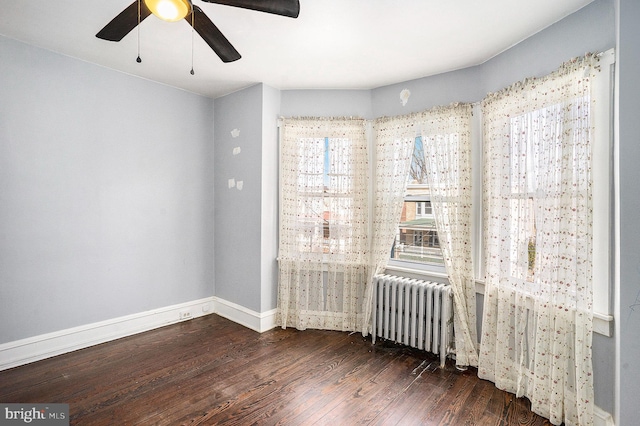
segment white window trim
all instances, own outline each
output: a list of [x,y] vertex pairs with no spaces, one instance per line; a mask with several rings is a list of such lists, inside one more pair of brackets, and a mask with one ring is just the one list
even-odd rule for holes
[[[614,192],[613,187],[613,114],[614,110],[613,91],[615,68],[615,49],[610,49],[602,54],[600,60],[600,74],[594,81],[593,91],[596,100],[595,115],[595,127],[596,131],[594,138],[596,142],[592,152],[593,163],[592,167],[593,189],[593,241],[606,241],[606,244],[594,244],[593,251],[593,270],[594,332],[596,319],[608,322],[607,332],[602,334],[612,336],[612,325],[613,321],[611,291],[613,280],[613,239],[614,235],[612,201]],[[608,108],[598,108],[599,105],[608,105]]]

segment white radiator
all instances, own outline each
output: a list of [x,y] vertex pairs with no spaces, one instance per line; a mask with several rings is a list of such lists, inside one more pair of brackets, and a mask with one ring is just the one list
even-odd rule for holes
[[373,278],[374,291],[372,319],[372,340],[374,344],[377,337],[393,341],[440,355],[441,367],[444,367],[446,357],[449,353],[453,353],[453,307],[451,287],[447,284],[437,283],[388,275],[379,275]]

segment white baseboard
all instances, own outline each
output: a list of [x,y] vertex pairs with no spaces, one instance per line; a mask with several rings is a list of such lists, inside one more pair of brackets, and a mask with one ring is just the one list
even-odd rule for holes
[[161,327],[167,325],[214,313],[260,333],[275,328],[275,310],[259,313],[231,302],[215,297],[210,297],[202,299],[90,324],[10,342],[0,345],[0,371],[109,341]]
[[615,426],[613,418],[611,414],[605,411],[597,406],[594,406],[594,426]]
[[214,297],[197,300],[99,322],[10,342],[0,345],[0,371],[87,347],[183,321],[210,314],[214,312]]
[[215,297],[214,298],[214,312],[219,315],[244,326],[260,333],[267,331],[276,327],[275,319],[276,309],[271,310],[263,313],[259,313],[237,304]]

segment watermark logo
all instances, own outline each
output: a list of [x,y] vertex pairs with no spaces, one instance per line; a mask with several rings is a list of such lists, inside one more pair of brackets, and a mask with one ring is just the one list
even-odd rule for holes
[[23,425],[52,426],[69,426],[69,404],[6,404],[0,403],[0,426]]

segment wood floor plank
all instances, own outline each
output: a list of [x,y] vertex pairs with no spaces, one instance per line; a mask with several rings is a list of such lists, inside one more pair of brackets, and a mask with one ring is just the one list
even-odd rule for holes
[[272,384],[261,392],[244,401],[244,405],[228,411],[224,416],[216,416],[215,421],[221,421],[243,415],[249,423],[264,421],[275,423],[282,422],[284,417],[291,421],[292,409],[300,410],[301,406],[323,398],[323,394],[316,391],[327,391],[336,396],[336,388],[330,385],[335,381],[340,381],[339,376],[354,374],[354,370],[361,371],[362,361],[366,361],[362,351],[356,350],[347,339],[341,346],[332,345],[328,352],[325,350],[317,352],[305,360],[301,360],[300,364],[304,365],[304,370],[297,367],[270,375],[273,379]]
[[[245,394],[252,392],[253,388],[263,386],[261,379],[261,371],[279,370],[290,363],[285,357],[274,356],[271,350],[263,345],[257,344],[247,345],[241,350],[240,346],[234,345],[230,354],[223,361],[219,360],[203,359],[202,365],[196,370],[187,370],[182,374],[172,374],[165,377],[171,386],[180,389],[182,394],[187,397],[188,404],[184,404],[184,399],[175,399],[172,394],[158,395],[154,388],[148,388],[129,396],[137,401],[141,406],[161,406],[173,411],[174,416],[182,411],[193,413],[195,408],[202,406],[209,411],[224,410],[233,404],[233,400],[245,398]],[[296,351],[304,351],[306,347],[303,343]],[[308,344],[315,343],[309,340]]]
[[355,356],[345,360],[340,366],[329,371],[317,379],[304,385],[297,397],[298,402],[288,416],[281,418],[279,424],[308,424],[332,410],[352,393],[362,383],[381,370],[388,361],[360,350],[355,353]]
[[493,385],[488,382],[484,381],[473,380],[473,388],[465,403],[461,405],[461,409],[458,414],[460,417],[470,419],[467,425],[485,425],[489,426],[493,424],[497,424],[498,417],[496,416],[492,419],[483,419],[483,423],[477,423],[484,415],[493,393]]
[[440,364],[439,358],[434,356],[424,360],[422,364],[415,369],[411,373],[414,379],[410,386],[393,401],[387,406],[385,410],[376,417],[375,424],[380,425],[418,423],[424,411],[430,409],[425,403],[429,401],[433,402],[437,399],[437,395],[443,392],[441,385],[437,384],[433,377],[439,372],[431,369],[434,365]]
[[385,368],[359,385],[348,398],[344,400],[332,410],[320,419],[320,424],[353,424],[360,423],[369,424],[394,400],[400,396],[411,384],[414,379],[409,374],[417,365],[418,360],[406,355],[402,355],[387,364]]
[[247,417],[251,414],[247,409],[267,394],[274,393],[274,387],[280,391],[275,395],[279,395],[283,392],[281,382],[286,383],[290,381],[290,376],[301,375],[305,372],[300,370],[300,366],[306,364],[315,357],[324,356],[326,350],[330,350],[328,344],[332,341],[331,336],[325,335],[315,339],[296,340],[289,343],[283,353],[276,354],[275,350],[264,354],[265,360],[251,360],[251,362],[231,377],[218,377],[216,381],[216,387],[224,388],[230,397],[216,405],[203,406],[204,415],[198,421],[210,421],[216,423],[223,423],[229,419],[241,416]]
[[532,413],[528,401],[498,390],[489,382],[479,380],[475,369],[460,373],[450,362],[442,369],[435,355],[380,340],[375,345],[358,334],[313,330],[276,329],[259,334],[216,315],[208,316],[169,326],[0,372],[0,402],[47,403],[68,403],[73,425],[294,425],[341,425],[345,424],[388,425],[549,425],[548,421]]
[[[355,364],[355,368],[349,369],[345,366],[346,374],[337,376],[335,381],[322,387],[319,398],[316,398],[313,404],[306,403],[289,419],[299,423],[307,423],[318,422],[329,413],[334,412],[354,398],[358,400],[357,408],[363,405],[363,391],[369,387],[369,382],[379,380],[382,374],[392,366],[397,358],[393,355],[377,350],[369,350],[371,344],[360,336],[354,336],[354,344],[358,346],[360,351],[368,355],[365,360]],[[380,381],[380,389],[385,385]]]

